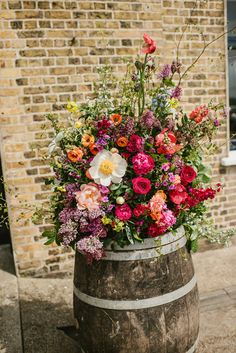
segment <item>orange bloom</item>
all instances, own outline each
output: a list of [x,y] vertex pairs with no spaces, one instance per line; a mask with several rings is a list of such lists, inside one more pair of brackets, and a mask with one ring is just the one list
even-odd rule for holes
[[122,116],[118,114],[112,114],[110,117],[110,119],[116,127],[117,126],[122,122]]
[[94,144],[95,139],[93,135],[85,134],[82,136],[82,140],[81,141],[83,146],[86,147],[90,146]]
[[116,144],[120,147],[126,147],[128,143],[128,139],[127,138],[122,136],[123,137],[119,137],[116,142]]
[[150,215],[152,219],[158,222],[159,221],[161,217],[161,213],[159,212],[151,212]]
[[73,162],[77,162],[82,159],[83,155],[83,151],[80,148],[76,147],[74,149],[69,151],[67,154],[68,159]]
[[89,171],[89,169],[87,169],[85,173],[85,174],[87,178],[92,180],[93,179],[90,174]]
[[91,144],[93,145],[89,146],[90,152],[94,155],[96,155],[99,151],[96,145],[97,144]]

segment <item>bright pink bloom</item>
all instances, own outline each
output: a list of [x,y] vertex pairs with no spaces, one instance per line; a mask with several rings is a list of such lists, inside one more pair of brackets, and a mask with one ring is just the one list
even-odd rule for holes
[[132,211],[128,204],[124,204],[122,205],[117,205],[115,211],[115,216],[122,221],[128,221],[132,216]]
[[140,194],[146,195],[151,189],[151,183],[149,179],[141,177],[137,177],[133,179],[132,180],[133,188],[135,193]]
[[134,171],[137,175],[143,175],[147,174],[153,170],[155,166],[155,165],[154,161],[152,157],[143,152],[141,152],[137,154],[132,158],[133,167]]
[[172,202],[178,205],[182,203],[187,199],[188,195],[184,186],[180,184],[177,184],[174,190],[169,191],[169,196]]
[[153,39],[152,40],[148,34],[144,33],[143,38],[145,43],[143,48],[142,51],[142,52],[146,54],[150,54],[154,53],[157,47],[156,43]]
[[138,135],[134,134],[132,135],[131,135],[128,143],[127,147],[126,147],[128,151],[132,153],[139,152],[143,150],[144,140]]
[[184,185],[188,185],[186,184],[190,183],[196,178],[197,174],[195,170],[194,171],[193,167],[185,165],[181,171],[180,178],[181,176],[181,180]]

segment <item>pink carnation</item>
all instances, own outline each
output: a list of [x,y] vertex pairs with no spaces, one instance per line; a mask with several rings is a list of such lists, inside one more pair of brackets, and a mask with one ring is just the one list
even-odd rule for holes
[[115,211],[115,216],[122,221],[128,221],[132,216],[132,211],[128,204],[124,204],[122,205],[117,205]]
[[138,135],[135,134],[131,135],[127,146],[127,150],[132,153],[138,152],[143,150],[143,146],[144,142],[143,138],[142,138]]
[[154,169],[155,164],[153,158],[143,152],[141,152],[133,156],[132,160],[134,172],[138,175],[142,175],[146,174],[150,172]]
[[132,179],[133,188],[135,193],[140,194],[146,195],[151,189],[151,183],[149,179],[141,177],[137,177],[137,178]]

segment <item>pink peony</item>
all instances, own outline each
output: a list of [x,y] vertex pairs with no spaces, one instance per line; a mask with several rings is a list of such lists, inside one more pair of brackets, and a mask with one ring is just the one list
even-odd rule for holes
[[128,204],[124,204],[122,205],[117,205],[115,211],[115,216],[122,221],[128,221],[132,216],[132,211]]
[[138,175],[142,175],[146,174],[150,172],[154,169],[155,164],[153,158],[143,152],[141,152],[133,156],[132,160],[134,172]]
[[137,177],[137,178],[132,179],[133,188],[135,193],[140,194],[146,195],[151,189],[151,183],[149,179],[141,177]]
[[80,186],[80,191],[79,191],[75,193],[75,197],[77,204],[77,208],[81,210],[87,209],[90,210],[98,209],[99,208],[102,197],[101,193],[98,187],[95,183],[87,183],[89,184],[84,184]]
[[143,150],[144,140],[138,135],[134,134],[132,135],[131,135],[127,146],[127,150],[132,153],[138,152]]

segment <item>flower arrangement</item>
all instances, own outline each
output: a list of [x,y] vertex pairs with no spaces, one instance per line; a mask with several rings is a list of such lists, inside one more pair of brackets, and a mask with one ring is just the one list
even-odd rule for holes
[[101,259],[105,254],[104,247],[110,243],[122,246],[136,242],[142,242],[145,237],[159,237],[167,231],[175,231],[180,225],[184,226],[189,238],[189,247],[195,249],[198,237],[196,229],[201,222],[207,209],[205,201],[214,198],[221,188],[221,184],[212,185],[202,158],[203,148],[207,149],[212,143],[212,138],[223,120],[224,114],[223,106],[212,103],[196,107],[191,113],[184,112],[180,104],[182,90],[180,86],[181,80],[181,64],[178,60],[168,64],[158,73],[153,55],[156,50],[156,42],[144,33],[144,44],[142,50],[144,57],[140,56],[132,67],[129,63],[125,78],[112,90],[109,67],[100,69],[102,80],[95,98],[79,106],[74,102],[68,102],[67,109],[71,114],[65,125],[61,125],[57,117],[48,115],[55,130],[55,137],[49,146],[54,176],[48,182],[52,184],[54,193],[52,200],[54,229],[46,230],[43,235],[48,237],[47,245],[55,241],[66,246],[71,246],[86,256],[88,262]]

